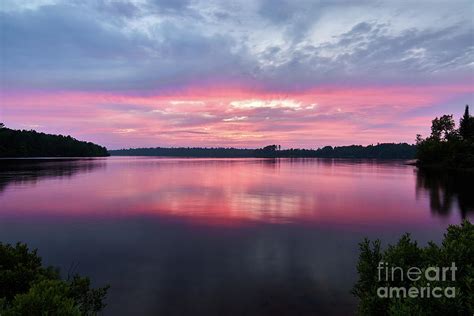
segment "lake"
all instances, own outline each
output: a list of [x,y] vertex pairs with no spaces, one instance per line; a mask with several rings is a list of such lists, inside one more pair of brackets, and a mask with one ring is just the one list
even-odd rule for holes
[[383,245],[394,242],[406,231],[422,244],[430,240],[440,241],[447,225],[459,223],[463,217],[473,219],[473,196],[468,187],[473,178],[465,174],[435,174],[395,161],[316,159],[197,159],[142,157],[111,157],[102,159],[58,160],[0,160],[0,241],[12,243],[21,241],[38,250],[46,264],[60,267],[63,275],[78,273],[89,276],[97,286],[111,284],[104,315],[353,315],[357,302],[350,292],[357,276],[358,243],[365,237],[382,239]]

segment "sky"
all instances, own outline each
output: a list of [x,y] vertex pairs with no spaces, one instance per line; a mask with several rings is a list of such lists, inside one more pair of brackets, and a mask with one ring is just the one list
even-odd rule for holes
[[373,144],[384,142],[414,142],[416,134],[428,135],[432,118],[445,114],[454,114],[457,121],[468,103],[474,106],[474,1],[406,1],[233,0],[229,1],[195,0],[143,0],[119,1],[97,0],[34,0],[28,1],[2,0],[0,4],[0,119],[7,127],[70,135],[78,139],[92,141],[114,149],[134,147],[185,146],[257,147],[278,143],[284,148],[314,148],[328,145]]

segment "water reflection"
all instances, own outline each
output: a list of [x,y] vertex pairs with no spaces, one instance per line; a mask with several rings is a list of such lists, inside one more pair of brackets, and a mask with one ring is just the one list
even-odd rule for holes
[[474,173],[468,172],[444,171],[425,169],[416,169],[417,179],[416,186],[418,195],[422,192],[428,192],[431,210],[435,214],[446,216],[450,215],[453,209],[458,208],[461,214],[462,218],[466,218],[467,214],[474,212],[474,196],[473,192],[474,182]]
[[75,175],[75,174],[84,172],[87,173],[100,168],[105,168],[106,164],[105,160],[99,159],[0,159],[0,193],[6,189],[8,185],[13,184],[22,186],[25,185],[35,185],[38,181],[50,178],[69,178]]
[[[20,212],[25,216],[43,217],[47,214],[61,217],[94,218],[147,215],[172,218],[207,225],[241,226],[259,222],[279,224],[290,223],[328,225],[373,226],[391,225],[395,222],[409,225],[430,224],[438,225],[424,209],[429,209],[429,198],[414,199],[415,182],[417,178],[413,173],[413,167],[391,162],[315,159],[167,159],[145,157],[141,158],[115,158],[92,160],[25,162],[0,166],[0,191],[10,184],[16,184],[2,200],[3,207],[0,217],[16,216]],[[460,215],[456,213],[449,221],[457,222]]]
[[[414,174],[414,167],[395,162],[364,161],[321,159],[177,159],[112,157],[104,160],[26,161],[11,163],[0,162],[0,241],[12,243],[23,241],[38,249],[46,264],[58,266],[64,271],[70,269],[72,263],[79,263],[77,272],[89,276],[98,284],[111,284],[105,315],[351,315],[355,308],[355,301],[350,292],[356,278],[357,244],[366,236],[392,242],[408,230],[420,242],[441,238],[447,224],[460,222],[459,211],[453,211],[445,217],[434,216],[430,211],[430,196],[421,192],[438,192],[447,185],[421,173]],[[472,208],[472,202],[466,192],[446,195],[444,191],[438,197],[438,209],[462,207],[466,214]],[[458,182],[463,180],[455,179],[447,192],[459,192]]]

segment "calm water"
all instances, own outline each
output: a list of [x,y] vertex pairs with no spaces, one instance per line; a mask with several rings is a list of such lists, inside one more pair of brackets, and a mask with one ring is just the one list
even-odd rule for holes
[[0,161],[0,241],[13,243],[21,240],[38,249],[46,264],[59,266],[65,274],[70,271],[90,276],[97,285],[111,284],[105,315],[352,315],[356,302],[349,292],[356,279],[358,244],[364,237],[379,238],[386,244],[394,241],[407,230],[422,243],[431,240],[439,241],[447,225],[460,222],[462,217],[473,218],[473,195],[468,189],[469,176],[423,173],[400,162],[355,161],[308,159],[279,160],[265,159],[181,159],[112,157],[104,159],[42,162],[22,161],[9,162]]

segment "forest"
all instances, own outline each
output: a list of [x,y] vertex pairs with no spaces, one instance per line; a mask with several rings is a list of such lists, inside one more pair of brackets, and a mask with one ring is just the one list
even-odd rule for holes
[[108,152],[105,147],[89,142],[80,141],[70,136],[56,135],[46,134],[41,132],[37,132],[33,130],[15,130],[7,128],[3,123],[0,123],[0,157],[89,157],[109,156]]
[[271,145],[257,149],[219,148],[182,147],[170,148],[159,147],[151,148],[134,148],[109,151],[112,156],[161,156],[184,157],[207,157],[220,158],[224,157],[228,158],[251,157],[274,158],[352,158],[385,159],[411,159],[415,157],[416,150],[416,146],[403,143],[380,143],[382,144],[364,146],[358,145],[332,147],[328,146],[316,149],[282,149],[277,145]]

